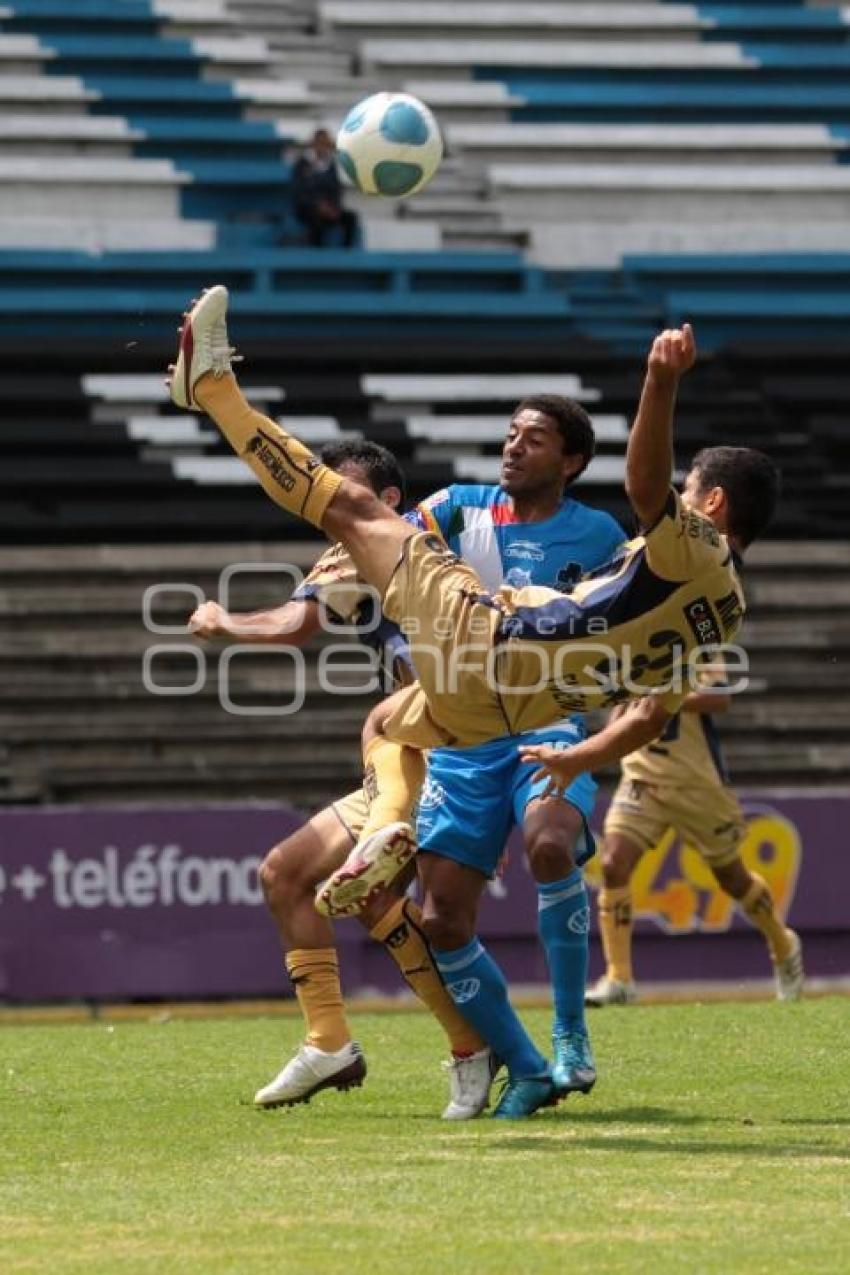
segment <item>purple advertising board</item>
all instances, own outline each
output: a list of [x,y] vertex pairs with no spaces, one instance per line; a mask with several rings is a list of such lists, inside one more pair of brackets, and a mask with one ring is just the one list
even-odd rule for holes
[[[276,996],[285,989],[279,941],[264,908],[256,870],[265,851],[300,826],[304,817],[286,805],[248,805],[194,808],[8,809],[0,813],[0,1001],[20,1002]],[[781,907],[804,937],[808,974],[827,976],[850,974],[850,866],[840,831],[850,820],[850,795],[809,793],[744,795],[748,829],[742,852],[745,861],[767,879]],[[764,978],[769,973],[762,941],[738,916],[694,850],[669,837],[643,858],[633,881],[636,928],[636,973],[641,980]],[[503,875],[487,887],[479,931],[514,982],[544,983],[547,976],[536,934],[536,894],[515,839]],[[346,990],[401,991],[400,976],[383,951],[352,921],[338,928]],[[596,883],[599,868],[590,867],[589,883]]]

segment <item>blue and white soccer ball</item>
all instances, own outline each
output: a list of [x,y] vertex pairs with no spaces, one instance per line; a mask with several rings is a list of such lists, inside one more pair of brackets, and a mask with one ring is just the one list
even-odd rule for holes
[[365,194],[397,198],[412,195],[422,190],[435,174],[443,157],[443,142],[438,124],[429,107],[410,94],[381,92],[362,101],[352,108],[343,122],[337,137],[337,150],[340,166],[356,187]]

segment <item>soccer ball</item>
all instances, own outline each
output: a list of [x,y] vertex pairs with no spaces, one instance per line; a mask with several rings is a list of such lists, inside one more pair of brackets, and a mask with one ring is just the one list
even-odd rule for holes
[[351,109],[342,124],[337,137],[338,160],[344,172],[359,190],[365,194],[397,198],[411,195],[423,189],[437,171],[443,155],[443,143],[438,124],[426,105],[410,94],[381,92],[365,99]]

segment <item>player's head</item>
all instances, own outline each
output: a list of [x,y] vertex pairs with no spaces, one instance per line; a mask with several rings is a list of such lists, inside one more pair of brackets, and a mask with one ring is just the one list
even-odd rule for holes
[[402,510],[406,502],[406,486],[403,472],[395,456],[386,448],[378,444],[364,440],[351,440],[337,443],[325,444],[320,453],[323,463],[345,478],[368,488],[392,509]]
[[774,462],[761,451],[743,447],[719,446],[701,450],[694,458],[683,488],[683,502],[686,506],[704,514],[740,549],[744,549],[764,531],[773,517],[780,492],[780,474]]
[[594,456],[595,438],[590,417],[580,405],[560,395],[544,394],[524,399],[514,411],[503,447],[502,457],[501,486],[510,496],[529,495],[553,489],[559,492],[579,477]]

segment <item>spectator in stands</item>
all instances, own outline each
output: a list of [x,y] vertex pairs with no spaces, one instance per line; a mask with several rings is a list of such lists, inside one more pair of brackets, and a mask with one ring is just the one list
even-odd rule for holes
[[343,192],[336,164],[334,141],[325,129],[318,129],[294,165],[292,180],[295,213],[299,221],[306,228],[308,242],[314,247],[323,247],[337,229],[341,232],[341,245],[347,248],[354,246],[358,236],[359,226],[357,215],[343,206]]

